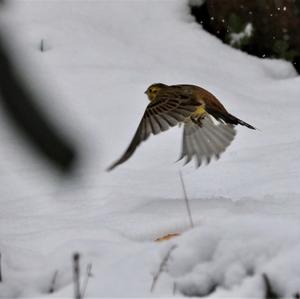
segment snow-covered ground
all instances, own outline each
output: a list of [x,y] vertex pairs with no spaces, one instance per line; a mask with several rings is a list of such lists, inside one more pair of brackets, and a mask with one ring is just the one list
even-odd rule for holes
[[[26,77],[42,90],[47,89],[47,97],[41,102],[74,137],[83,153],[82,164],[75,180],[66,180],[46,170],[48,166],[35,159],[22,141],[11,131],[4,116],[0,120],[0,167],[1,171],[0,200],[0,248],[3,281],[0,285],[0,297],[73,297],[72,253],[80,252],[82,280],[86,277],[86,265],[92,263],[92,275],[89,279],[85,297],[130,297],[204,295],[212,292],[210,297],[263,297],[266,291],[261,274],[266,273],[275,292],[282,296],[290,296],[300,291],[300,197],[299,184],[300,164],[299,109],[300,79],[289,63],[275,60],[261,60],[231,48],[204,31],[190,16],[187,1],[179,0],[168,1],[130,0],[66,1],[11,1],[1,17],[7,24],[1,28],[10,38],[12,50],[27,62]],[[175,128],[142,144],[130,160],[109,174],[104,169],[124,152],[135,130],[147,103],[144,90],[154,81],[169,84],[187,83],[201,85],[213,92],[231,113],[259,128],[257,132],[239,126],[237,137],[221,159],[197,170],[193,165],[182,166],[177,160],[180,149],[181,133],[179,128]],[[190,201],[195,228],[190,230],[179,175],[181,168]],[[168,252],[170,256],[152,292],[150,290],[153,279]],[[181,236],[161,243],[153,242],[157,238],[172,232],[182,232]],[[46,47],[45,53],[38,50],[42,38]],[[48,294],[55,273],[54,293]]]

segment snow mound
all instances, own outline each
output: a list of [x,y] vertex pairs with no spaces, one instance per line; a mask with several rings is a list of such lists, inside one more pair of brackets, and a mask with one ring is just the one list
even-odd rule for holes
[[[204,224],[187,233],[174,242],[177,246],[172,255],[172,259],[168,266],[168,272],[174,280],[179,291],[188,296],[203,296],[215,291],[214,297],[224,294],[247,297],[263,297],[266,290],[263,281],[263,274],[267,274],[274,291],[281,297],[290,297],[300,291],[300,258],[299,254],[300,242],[299,221],[287,221],[283,219],[271,217],[261,217],[253,216],[237,216],[232,219],[227,219],[208,225]],[[252,285],[250,290],[248,284]]]

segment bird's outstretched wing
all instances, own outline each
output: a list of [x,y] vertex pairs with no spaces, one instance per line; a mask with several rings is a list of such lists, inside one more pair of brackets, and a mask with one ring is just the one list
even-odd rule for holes
[[132,140],[124,154],[114,163],[107,169],[109,171],[129,159],[141,142],[145,141],[151,134],[155,135],[172,127],[183,121],[188,117],[196,110],[199,103],[195,97],[190,93],[185,93],[183,92],[179,93],[173,90],[160,91],[155,100],[149,103],[143,116]]
[[234,138],[236,134],[236,132],[233,125],[220,121],[218,121],[208,114],[207,114],[198,122],[189,121],[185,123],[183,132],[182,149],[181,155],[179,159],[180,160],[186,157],[185,164],[191,161],[194,156],[196,160],[197,167],[200,167],[204,163],[209,163],[214,156],[217,160],[220,156],[230,144]]

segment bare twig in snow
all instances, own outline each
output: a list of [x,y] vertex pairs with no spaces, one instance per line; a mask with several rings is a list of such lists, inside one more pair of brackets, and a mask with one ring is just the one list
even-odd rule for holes
[[177,291],[177,285],[175,281],[173,284],[173,296],[175,296]]
[[81,294],[81,297],[84,298],[88,283],[89,278],[93,276],[91,271],[92,269],[92,265],[90,262],[87,266],[86,273],[87,271],[85,279],[83,283]]
[[57,269],[54,273],[51,283],[50,287],[48,292],[51,293],[53,293],[55,290],[55,286],[58,273],[58,271]]
[[180,178],[183,191],[184,195],[184,199],[186,204],[186,207],[188,215],[191,228],[195,227],[194,226],[194,223],[192,217],[189,201],[186,190],[185,184],[183,178],[182,173],[180,170],[179,173]]
[[43,52],[45,51],[44,43],[44,39],[41,39],[40,44],[40,51]]
[[164,257],[161,262],[158,270],[157,273],[154,274],[152,283],[150,291],[153,292],[156,284],[162,272],[164,272],[165,268],[173,250],[178,246],[174,244],[175,245],[172,245]]
[[74,298],[77,299],[81,299],[80,286],[80,264],[79,266],[80,255],[79,253],[75,253],[73,256],[73,271],[74,289]]
[[2,256],[0,252],[0,284],[2,281],[2,259],[1,261]]
[[263,273],[262,276],[264,282],[265,288],[265,294],[264,298],[267,299],[278,299],[280,298],[280,294],[279,296],[274,290],[273,287],[270,282],[269,277],[268,278],[267,274]]

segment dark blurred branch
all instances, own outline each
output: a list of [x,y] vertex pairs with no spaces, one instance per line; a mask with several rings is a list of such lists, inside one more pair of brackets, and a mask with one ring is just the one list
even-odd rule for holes
[[29,87],[25,84],[17,70],[18,69],[5,47],[5,44],[0,31],[0,101],[6,113],[15,125],[19,132],[26,137],[26,138],[36,150],[54,166],[64,173],[70,173],[73,168],[77,155],[74,146],[63,136],[62,136],[50,121],[47,116],[41,108],[37,106],[35,97]]

